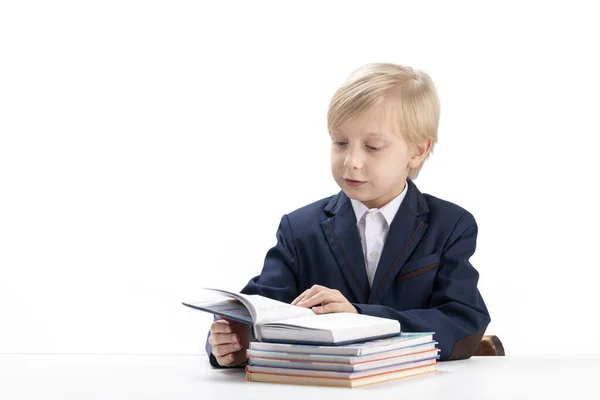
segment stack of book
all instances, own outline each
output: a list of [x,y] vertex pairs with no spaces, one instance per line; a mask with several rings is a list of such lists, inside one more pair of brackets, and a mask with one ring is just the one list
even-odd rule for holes
[[434,372],[437,370],[438,350],[432,333],[402,333],[401,335],[389,338],[339,346],[323,346],[259,342],[251,342],[247,352],[246,381],[260,382],[343,387],[356,387]]
[[354,387],[432,372],[437,368],[438,350],[432,333],[402,333],[399,321],[362,314],[348,313],[316,314],[310,309],[292,305],[258,295],[250,295],[215,289],[206,289],[201,301],[182,303],[187,307],[211,313],[220,317],[250,325],[254,341],[250,342],[246,377],[248,381],[350,387]]

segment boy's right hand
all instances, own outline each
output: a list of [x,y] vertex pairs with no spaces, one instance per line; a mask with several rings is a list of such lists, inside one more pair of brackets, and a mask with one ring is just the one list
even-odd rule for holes
[[219,365],[224,366],[235,366],[243,363],[247,361],[246,352],[248,348],[251,337],[249,326],[238,322],[222,319],[218,319],[211,324],[210,331],[210,335],[208,341],[212,348],[212,353],[215,357]]

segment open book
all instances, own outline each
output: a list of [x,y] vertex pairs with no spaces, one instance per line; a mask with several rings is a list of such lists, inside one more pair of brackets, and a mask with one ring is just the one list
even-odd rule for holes
[[182,302],[185,306],[211,313],[215,315],[247,324],[252,325],[254,338],[258,341],[322,345],[339,345],[359,342],[393,336],[400,334],[400,323],[396,320],[382,318],[360,314],[348,313],[316,314],[310,309],[296,306],[257,295],[247,295],[215,289],[204,289],[208,292],[205,300],[197,302]]

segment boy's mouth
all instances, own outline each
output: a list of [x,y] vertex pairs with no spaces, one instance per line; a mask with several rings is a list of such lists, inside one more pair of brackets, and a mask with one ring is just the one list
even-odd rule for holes
[[362,181],[359,181],[347,179],[344,179],[345,183],[349,186],[352,187],[358,187],[364,184],[366,182]]

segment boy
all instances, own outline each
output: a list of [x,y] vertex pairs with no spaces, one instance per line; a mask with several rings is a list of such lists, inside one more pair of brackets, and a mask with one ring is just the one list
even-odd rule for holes
[[[475,351],[491,318],[477,287],[478,273],[469,262],[476,246],[477,226],[473,216],[459,206],[420,192],[413,182],[437,141],[439,103],[433,83],[427,74],[410,68],[392,64],[368,64],[353,72],[331,99],[328,114],[328,130],[332,141],[331,156],[332,175],[342,191],[283,216],[277,234],[277,245],[268,251],[261,274],[248,282],[242,293],[257,294],[311,309],[316,313],[347,312],[360,313],[399,320],[404,332],[433,331],[439,344],[441,360],[469,358]],[[213,366],[234,366],[243,364],[250,336],[248,327],[231,321],[217,320],[212,324],[206,348]]]

